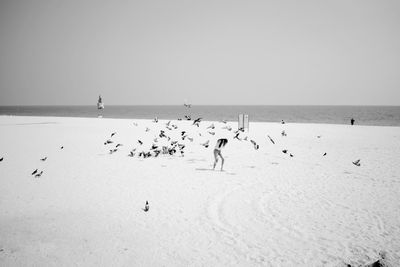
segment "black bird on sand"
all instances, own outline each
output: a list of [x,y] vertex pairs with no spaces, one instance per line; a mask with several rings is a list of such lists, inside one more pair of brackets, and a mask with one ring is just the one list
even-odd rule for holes
[[46,161],[47,159],[47,157],[45,157],[39,160],[43,161]]
[[113,141],[111,140],[106,140],[104,144],[105,145],[113,143]]
[[32,173],[31,175],[35,175],[38,171],[38,169],[35,169]]
[[193,121],[193,125],[195,125],[199,127],[199,123],[201,122],[202,118],[198,118]]
[[274,140],[268,135],[267,135],[270,141],[274,144],[275,144]]
[[146,212],[149,211],[149,204],[147,200],[145,206],[143,210]]

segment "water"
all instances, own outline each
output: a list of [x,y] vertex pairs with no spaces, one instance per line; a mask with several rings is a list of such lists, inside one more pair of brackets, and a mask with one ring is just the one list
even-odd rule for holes
[[173,119],[182,118],[186,115],[190,115],[192,118],[201,117],[205,120],[220,120],[237,121],[238,114],[243,113],[249,115],[250,121],[269,122],[280,122],[282,119],[287,122],[310,123],[349,124],[351,118],[355,119],[355,124],[362,125],[395,126],[400,126],[400,106],[192,106],[190,109],[183,106],[106,106],[104,110],[98,110],[94,104],[93,106],[0,106],[0,115],[41,116],[76,117],[96,117],[100,114],[106,118],[152,119],[157,116],[160,119]]

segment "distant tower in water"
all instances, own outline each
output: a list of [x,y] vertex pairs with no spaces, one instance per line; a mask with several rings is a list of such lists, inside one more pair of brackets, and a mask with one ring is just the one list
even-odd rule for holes
[[97,104],[97,108],[100,109],[104,109],[104,103],[102,101],[101,95],[99,95],[98,103]]

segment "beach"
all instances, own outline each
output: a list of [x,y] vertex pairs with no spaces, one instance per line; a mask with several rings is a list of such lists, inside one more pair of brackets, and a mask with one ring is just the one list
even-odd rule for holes
[[[0,266],[347,266],[363,266],[385,257],[394,266],[400,262],[400,127],[318,124],[250,122],[249,132],[240,132],[239,139],[234,139],[237,122],[202,121],[197,127],[192,120],[171,121],[177,128],[166,128],[167,120],[158,120],[48,117],[0,116],[0,193]],[[175,140],[185,146],[184,153],[166,154],[144,158],[138,156],[140,151],[148,151],[152,145],[165,146]],[[228,138],[228,143],[221,153],[225,158],[224,170],[220,171],[220,164],[213,170],[213,149],[218,138]],[[30,174],[37,169],[44,172],[40,177]],[[170,139],[159,137],[162,129]],[[149,211],[143,211],[147,200],[149,204]],[[260,146],[257,150],[250,139]],[[187,137],[182,141],[182,130]],[[209,140],[210,146],[201,145]],[[109,152],[121,144],[114,153]],[[128,156],[133,149],[135,156]],[[213,123],[216,129],[208,128]],[[354,164],[359,159],[360,166]]]

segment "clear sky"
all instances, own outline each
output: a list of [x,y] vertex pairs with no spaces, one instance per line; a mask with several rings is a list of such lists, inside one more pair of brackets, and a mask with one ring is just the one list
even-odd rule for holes
[[323,105],[400,105],[400,0],[374,0],[291,1],[215,0],[183,1],[169,0],[115,1],[87,0],[0,0],[0,105],[80,105],[95,104],[100,93],[106,104],[136,105],[141,104],[167,105],[182,104],[185,100],[194,104]]

